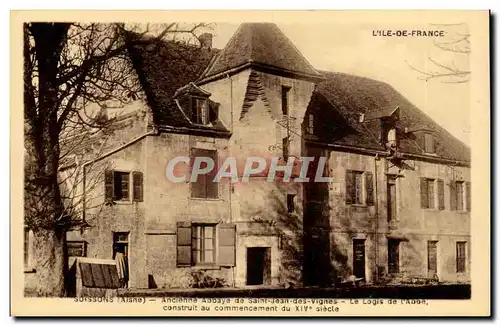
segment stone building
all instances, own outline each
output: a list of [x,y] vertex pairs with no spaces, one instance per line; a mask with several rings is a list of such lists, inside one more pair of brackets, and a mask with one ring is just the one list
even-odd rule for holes
[[[92,190],[83,216],[88,226],[68,233],[68,245],[74,255],[111,259],[116,248],[122,248],[128,257],[130,274],[129,288],[188,287],[192,270],[202,270],[210,275],[223,278],[232,286],[333,285],[338,280],[354,275],[371,283],[400,275],[415,275],[453,282],[468,282],[470,278],[470,150],[388,85],[371,79],[339,73],[316,71],[275,24],[253,23],[241,25],[223,50],[212,49],[210,36],[204,35],[202,49],[185,48],[183,58],[171,56],[181,46],[173,42],[155,43],[147,41],[128,50],[145,96],[131,104],[140,113],[123,118],[123,127],[114,133],[108,151],[95,160],[85,175],[100,178],[99,185]],[[251,177],[249,182],[212,182],[210,174],[192,182],[174,183],[166,178],[166,163],[178,156],[215,158],[219,166],[227,157],[245,158],[258,155],[267,159],[308,156],[327,158],[326,174],[335,181],[328,183],[295,183],[278,179],[268,183],[264,176]],[[176,173],[189,174],[189,166],[180,165]]]

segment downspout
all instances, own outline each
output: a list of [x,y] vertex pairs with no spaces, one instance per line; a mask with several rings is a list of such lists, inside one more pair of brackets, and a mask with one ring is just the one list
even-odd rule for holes
[[376,269],[375,278],[375,282],[378,282],[379,275],[379,249],[378,251],[379,243],[379,222],[378,199],[378,180],[377,163],[380,159],[378,154],[376,154],[374,160],[374,172],[375,176],[374,180],[374,184],[375,202],[374,201],[375,209],[375,219],[376,223],[375,228],[375,263]]
[[[233,82],[231,77],[228,72],[227,77],[229,79],[230,85],[230,118],[231,120],[230,125],[231,133],[232,133],[234,129],[233,128],[234,124],[233,119],[234,115],[233,110]],[[231,223],[233,222],[232,199],[233,185],[231,181],[229,181],[229,222]],[[235,266],[231,267],[232,273],[232,286],[234,289],[235,285]],[[228,146],[229,150],[231,150],[231,146]],[[235,242],[236,240],[236,233],[235,235]],[[236,249],[236,243],[235,245],[235,251]]]

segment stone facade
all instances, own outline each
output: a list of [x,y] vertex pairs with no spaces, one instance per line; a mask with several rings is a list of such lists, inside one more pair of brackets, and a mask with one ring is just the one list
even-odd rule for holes
[[[470,282],[470,207],[466,200],[467,194],[463,193],[463,209],[457,210],[450,207],[451,195],[450,185],[454,182],[470,182],[470,168],[420,160],[407,160],[405,169],[396,166],[386,159],[372,154],[362,154],[343,151],[316,150],[329,157],[329,175],[335,180],[322,191],[322,215],[315,209],[314,197],[308,199],[308,205],[313,207],[312,212],[304,222],[311,233],[309,251],[322,250],[328,256],[323,259],[308,260],[311,270],[307,276],[319,283],[325,276],[327,284],[337,277],[344,279],[354,274],[355,263],[354,242],[362,243],[363,255],[364,277],[368,283],[380,282],[382,278],[413,277],[433,278],[434,274],[429,272],[428,241],[437,241],[436,258],[436,274],[441,282]],[[373,189],[376,199],[370,206],[365,203],[346,203],[346,178],[348,170],[368,172],[374,175]],[[439,209],[437,204],[439,200],[436,185],[434,195],[435,208],[421,208],[421,178],[439,179],[443,180],[443,200],[444,208]],[[465,269],[457,271],[457,242],[465,242]],[[389,265],[389,243],[392,239],[398,246],[396,269],[391,271]],[[395,183],[395,212],[389,219],[388,198],[389,194],[388,182]],[[367,189],[362,187],[366,195]],[[318,270],[324,271],[317,275]]]

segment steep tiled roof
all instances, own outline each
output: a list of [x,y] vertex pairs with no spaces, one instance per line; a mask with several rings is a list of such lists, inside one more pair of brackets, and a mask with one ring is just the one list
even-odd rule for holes
[[377,117],[392,113],[399,106],[399,119],[396,124],[398,131],[401,152],[423,155],[423,150],[417,141],[415,132],[424,130],[433,132],[436,140],[436,155],[447,159],[470,162],[470,149],[408,100],[391,86],[383,82],[367,78],[342,73],[322,72],[325,79],[317,85],[308,109],[314,110],[318,116],[316,120],[323,123],[318,127],[322,141],[343,145],[379,150],[385,150],[380,141],[380,134],[381,130],[380,119],[373,119],[360,122],[360,115],[363,114],[367,117]]
[[209,65],[200,78],[200,81],[231,70],[253,65],[265,68],[274,69],[310,77],[320,77],[318,73],[309,63],[277,26],[271,23],[242,23],[225,47]]
[[[177,90],[196,80],[208,64],[213,56],[219,50],[210,50],[179,42],[165,41],[144,38],[133,41],[134,46],[129,48],[129,53],[143,89],[146,95],[148,104],[152,111],[155,124],[159,126],[190,127],[188,128],[212,129],[223,131],[228,130],[220,124],[215,124],[211,127],[192,125],[173,100]],[[137,37],[132,33],[130,37]]]
[[[320,76],[323,80],[319,80],[309,106],[309,110],[314,110],[318,121],[322,123],[316,129],[321,131],[319,141],[369,149],[385,150],[380,140],[380,117],[390,115],[399,107],[397,127],[399,131],[400,147],[403,152],[415,154],[424,154],[415,137],[419,130],[432,131],[436,137],[436,156],[453,160],[470,162],[470,149],[410,102],[390,85],[371,79],[342,73],[324,72],[317,73],[274,24],[243,24],[222,52],[218,50],[205,50],[180,43],[143,40],[129,50],[135,68],[147,97],[148,103],[152,110],[155,124],[160,125],[201,128],[191,124],[174,100],[174,95],[180,87],[194,88],[188,84],[198,79],[201,73],[204,79],[237,65],[258,63],[301,73]],[[210,129],[228,131],[219,121],[214,121]],[[360,114],[365,114],[365,122],[360,122]],[[258,87],[249,91],[260,92]]]

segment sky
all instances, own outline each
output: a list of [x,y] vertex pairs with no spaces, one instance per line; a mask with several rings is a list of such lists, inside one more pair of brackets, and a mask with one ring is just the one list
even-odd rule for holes
[[[434,45],[432,41],[449,42],[456,41],[468,33],[467,25],[445,26],[419,23],[417,19],[413,21],[387,24],[368,22],[364,23],[334,22],[310,24],[295,23],[291,24],[277,23],[279,27],[316,69],[354,74],[387,82],[414,104],[461,141],[470,146],[470,83],[449,83],[450,79],[435,79],[427,81],[420,79],[423,75],[416,71],[412,67],[425,71],[446,71],[446,68],[440,68],[432,63],[429,58],[447,67],[454,66],[463,70],[469,70],[469,55],[441,50]],[[373,36],[373,30],[442,30],[445,36],[440,38],[424,37],[387,37]],[[223,48],[237,29],[238,24],[216,23],[212,31],[214,35],[213,46],[219,49]]]

